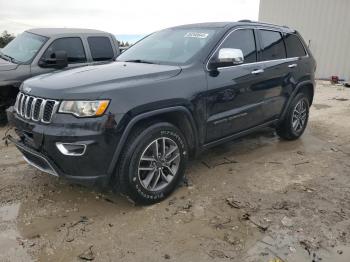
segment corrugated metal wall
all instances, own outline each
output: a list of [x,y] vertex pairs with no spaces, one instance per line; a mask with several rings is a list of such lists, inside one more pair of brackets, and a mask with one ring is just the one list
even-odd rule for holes
[[337,75],[350,81],[350,0],[260,0],[259,21],[267,22],[276,24],[289,26],[299,31],[309,46],[317,61],[317,69],[316,76],[319,78],[327,78],[333,75]]

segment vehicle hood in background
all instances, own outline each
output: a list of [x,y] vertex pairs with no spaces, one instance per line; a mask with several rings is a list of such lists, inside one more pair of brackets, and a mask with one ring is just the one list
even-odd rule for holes
[[18,66],[19,65],[10,62],[1,58],[0,59],[0,72],[2,71],[6,71],[15,70]]
[[69,70],[58,71],[51,73],[35,77],[25,81],[24,86],[31,88],[31,95],[55,99],[81,99],[98,98],[104,92],[112,89],[125,88],[129,86],[142,85],[153,81],[157,81],[173,77],[181,72],[180,66],[173,66],[152,64],[125,62],[115,62],[104,65],[87,66]]

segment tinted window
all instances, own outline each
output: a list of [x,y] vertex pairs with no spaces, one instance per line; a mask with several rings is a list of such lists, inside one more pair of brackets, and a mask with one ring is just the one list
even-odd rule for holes
[[288,57],[298,57],[305,56],[306,54],[305,50],[298,36],[291,34],[287,34],[285,38],[285,42],[286,46],[287,54]]
[[80,38],[76,37],[77,38],[63,38],[55,40],[48,48],[45,52],[44,55],[45,58],[50,58],[54,52],[59,51],[67,51],[68,63],[82,63],[87,61],[85,53],[82,42]]
[[228,36],[220,47],[221,48],[228,48],[241,49],[243,53],[244,57],[244,63],[247,63],[256,62],[256,50],[255,39],[253,30],[249,29],[245,29],[243,30],[238,30],[233,32]]
[[273,31],[264,30],[260,30],[261,39],[263,52],[262,53],[262,60],[264,61],[269,60],[273,60],[286,58],[286,55],[284,43],[282,39],[281,33]]
[[111,44],[110,39],[106,37],[88,37],[88,41],[93,61],[101,61],[110,60],[114,57],[114,53]]

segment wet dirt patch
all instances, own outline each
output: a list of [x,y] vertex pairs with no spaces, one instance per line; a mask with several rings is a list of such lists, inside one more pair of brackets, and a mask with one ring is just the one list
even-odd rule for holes
[[332,107],[326,104],[314,104],[312,106],[316,109],[318,110],[330,108]]

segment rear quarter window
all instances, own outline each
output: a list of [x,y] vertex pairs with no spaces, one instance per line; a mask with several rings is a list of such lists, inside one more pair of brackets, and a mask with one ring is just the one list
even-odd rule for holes
[[298,36],[293,34],[287,34],[285,37],[285,43],[286,47],[287,55],[288,58],[295,57],[301,57],[306,55],[306,52],[303,45],[300,40]]
[[271,60],[282,59],[286,58],[286,53],[284,44],[282,36],[280,32],[267,30],[259,30],[260,32],[262,48],[262,60],[265,61]]
[[105,61],[113,59],[114,55],[114,54],[110,39],[107,37],[88,37],[88,42],[91,53],[94,62],[95,61]]

